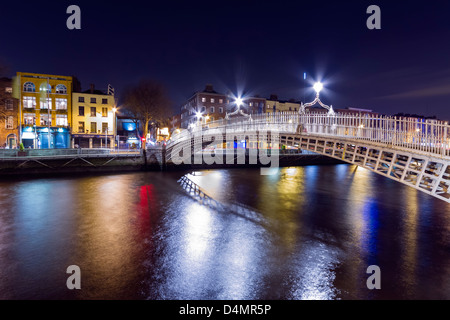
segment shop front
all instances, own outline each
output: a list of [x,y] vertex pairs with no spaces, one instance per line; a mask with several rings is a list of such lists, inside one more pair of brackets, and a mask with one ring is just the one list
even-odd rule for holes
[[22,143],[26,149],[64,149],[70,147],[70,133],[68,128],[56,127],[51,127],[50,130],[46,127],[40,127],[34,126],[32,127],[27,127],[23,128],[22,137]]
[[102,135],[80,134],[72,134],[72,143],[74,148],[114,148],[115,146],[114,135]]

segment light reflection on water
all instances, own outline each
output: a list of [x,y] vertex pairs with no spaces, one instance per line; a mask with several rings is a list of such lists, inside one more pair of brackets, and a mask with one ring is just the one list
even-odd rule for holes
[[[272,176],[261,176],[259,170],[205,170],[191,178],[210,195],[225,204],[241,205],[257,219],[249,218],[232,210],[215,210],[191,198],[176,182],[182,173],[135,173],[122,175],[1,182],[0,207],[0,298],[49,299],[398,299],[424,298],[450,299],[450,261],[449,257],[450,221],[448,204],[363,169],[345,165],[281,168]],[[75,292],[65,289],[66,267],[73,264],[79,265],[82,271],[82,290]],[[380,265],[382,273],[382,290],[372,292],[366,288],[366,268],[372,264]]]

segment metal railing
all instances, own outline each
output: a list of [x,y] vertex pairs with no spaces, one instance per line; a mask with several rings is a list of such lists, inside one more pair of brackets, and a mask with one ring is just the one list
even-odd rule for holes
[[238,117],[227,120],[223,119],[205,124],[198,125],[190,129],[183,130],[179,133],[173,135],[168,147],[202,134],[215,133],[230,134],[234,133],[249,134],[259,131],[269,131],[290,134],[297,133],[306,135],[311,134],[325,136],[341,137],[346,139],[363,140],[380,143],[388,147],[394,148],[396,147],[409,150],[413,152],[419,151],[441,157],[450,157],[450,127],[448,122],[417,118],[384,116],[356,114],[341,114],[329,115],[325,113],[318,113],[300,114],[296,112],[282,112],[254,115],[250,119],[246,117]]

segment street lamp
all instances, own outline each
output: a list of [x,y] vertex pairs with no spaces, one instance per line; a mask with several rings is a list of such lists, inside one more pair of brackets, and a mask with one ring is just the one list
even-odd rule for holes
[[319,94],[320,96],[320,92],[323,88],[323,84],[320,82],[316,82],[313,86],[313,87],[316,92],[316,96],[315,98],[312,102],[304,104],[302,103],[300,111],[301,114],[305,114],[307,108],[314,106],[317,103],[324,108],[328,110],[328,115],[330,116],[335,115],[335,113],[332,106],[325,105],[320,99]]
[[323,84],[320,82],[316,82],[313,87],[317,94],[323,89]]
[[200,112],[196,112],[197,124],[197,125],[201,124],[202,113]]
[[[116,116],[117,108],[115,107],[112,108],[113,114],[113,129],[114,145],[114,150],[115,148],[115,144],[117,140],[116,133]],[[118,142],[117,143],[118,145]]]
[[240,108],[240,106],[243,105],[243,99],[241,97],[237,97],[235,101],[235,102],[237,106],[239,110]]

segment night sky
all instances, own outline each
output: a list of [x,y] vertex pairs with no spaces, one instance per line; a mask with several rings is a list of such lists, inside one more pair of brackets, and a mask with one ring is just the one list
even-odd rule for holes
[[[78,76],[85,91],[92,82],[100,89],[105,89],[110,82],[115,88],[118,96],[126,86],[136,83],[140,78],[154,78],[167,86],[175,110],[196,91],[202,90],[207,83],[212,83],[217,91],[243,92],[268,98],[270,94],[277,94],[280,99],[296,99],[310,101],[315,97],[311,86],[314,81],[321,80],[326,88],[321,95],[322,101],[336,108],[353,107],[366,108],[388,114],[400,112],[420,114],[450,120],[450,1],[299,1],[246,1],[76,1],[7,1],[0,4],[0,64],[8,66],[7,77],[18,71]],[[81,9],[81,30],[70,30],[66,28],[67,6],[77,4]],[[367,7],[374,4],[381,8],[381,30],[370,30],[366,27]],[[308,80],[303,80],[303,72],[307,72]]]

